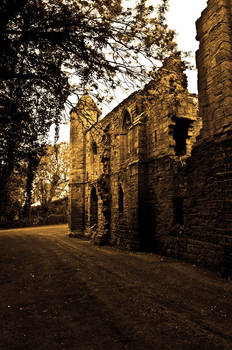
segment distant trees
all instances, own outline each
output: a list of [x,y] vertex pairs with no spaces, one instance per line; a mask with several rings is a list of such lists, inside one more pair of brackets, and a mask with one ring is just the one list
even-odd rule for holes
[[[40,216],[46,217],[54,211],[53,201],[65,200],[58,203],[59,211],[66,205],[66,201],[68,194],[69,168],[69,145],[63,142],[53,146],[49,145],[43,149],[43,154],[37,156],[37,163],[35,168],[30,166],[30,162],[28,163],[21,162],[11,175],[11,177],[8,182],[9,183],[8,200],[7,206],[4,212],[5,216],[1,221],[6,224],[12,222],[19,221],[28,222],[24,219],[31,217],[31,222],[33,222],[35,218],[33,218],[35,212]],[[62,214],[66,216],[66,210],[64,207]],[[31,210],[36,207],[36,210]]]
[[25,201],[25,184],[26,186],[25,168],[23,167],[18,167],[18,169],[15,169],[11,175],[10,179],[8,179],[9,188],[8,193],[8,199],[7,204],[5,208],[4,213],[2,212],[1,211],[0,216],[1,218],[0,223],[5,224],[19,219],[22,215],[22,211]]
[[69,167],[69,145],[66,143],[60,143],[54,147],[48,145],[46,154],[41,159],[38,167],[36,172],[33,184],[33,202],[40,206],[41,210],[46,213],[46,212],[51,204],[55,199],[63,198],[68,196]]
[[[2,219],[8,205],[10,180],[13,173],[19,168],[22,161],[27,165],[27,203],[25,207],[25,215],[30,204],[30,186],[46,141],[51,124],[58,126],[62,118],[62,111],[69,95],[75,92],[79,97],[87,87],[101,102],[103,95],[123,83],[131,85],[136,79],[141,81],[147,78],[154,67],[166,57],[177,50],[173,39],[174,32],[169,30],[165,22],[165,15],[168,5],[168,0],[161,0],[155,13],[152,6],[146,6],[146,0],[136,0],[133,9],[127,9],[122,6],[122,1],[117,0],[2,0],[0,6],[0,45],[1,49],[0,64],[0,210]],[[99,85],[106,87],[100,92]],[[71,79],[75,75],[75,80]]]

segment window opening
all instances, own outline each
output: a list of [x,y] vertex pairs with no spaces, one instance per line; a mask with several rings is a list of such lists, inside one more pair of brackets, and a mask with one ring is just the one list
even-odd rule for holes
[[128,110],[125,110],[123,116],[123,121],[122,126],[124,130],[127,129],[128,129],[128,128],[131,124],[131,116]]
[[95,187],[93,187],[91,191],[90,202],[90,226],[92,226],[97,225],[98,221],[98,199]]
[[118,199],[119,213],[123,213],[124,209],[124,194],[120,183],[119,188]]
[[186,154],[186,140],[188,137],[188,133],[189,127],[191,123],[191,120],[184,118],[175,118],[175,123],[174,127],[173,138],[175,141],[175,154],[178,156],[182,156]]
[[174,197],[173,200],[173,221],[174,225],[177,224],[183,225],[184,221],[183,201],[183,198],[179,197]]

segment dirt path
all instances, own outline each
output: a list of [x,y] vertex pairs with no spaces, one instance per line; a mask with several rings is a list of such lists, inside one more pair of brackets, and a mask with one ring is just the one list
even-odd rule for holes
[[214,274],[190,265],[156,255],[123,252],[112,248],[100,248],[92,245],[88,242],[67,237],[67,226],[48,226],[42,227],[0,231],[0,349],[9,350],[68,350],[72,349],[83,350],[163,349],[177,350],[224,349],[232,350],[232,282],[224,280]]

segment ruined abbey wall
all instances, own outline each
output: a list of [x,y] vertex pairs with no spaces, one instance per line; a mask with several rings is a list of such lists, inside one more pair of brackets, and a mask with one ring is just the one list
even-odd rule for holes
[[[188,234],[202,242],[210,242],[204,246],[202,257],[198,255],[199,260],[203,259],[210,266],[218,266],[223,270],[232,273],[232,4],[230,0],[221,0],[217,1],[209,0],[208,5],[197,23],[197,37],[200,42],[200,46],[197,55],[198,81],[199,91],[199,107],[203,120],[202,136],[190,162],[187,174],[188,182],[188,191],[192,193],[188,204],[191,211],[187,223]],[[195,178],[200,180],[198,186],[194,182]]]
[[90,237],[96,242],[114,244],[129,249],[155,251],[220,270],[226,275],[232,271],[232,132],[232,46],[231,24],[232,6],[229,0],[209,0],[206,8],[197,22],[197,35],[200,45],[197,55],[199,98],[199,112],[197,97],[188,93],[182,63],[178,57],[173,57],[166,61],[154,78],[144,89],[132,94],[103,119],[99,120],[100,113],[93,101],[88,95],[83,96],[71,114],[71,151],[70,200],[70,229],[74,234]]
[[[183,65],[178,56],[173,58],[165,63],[164,67],[159,70],[154,78],[144,89],[133,94],[125,100],[103,119],[98,121],[98,110],[94,103],[88,95],[83,96],[71,114],[71,147],[72,151],[71,180],[70,184],[71,232],[82,232],[86,235],[90,235],[95,241],[112,243],[128,249],[153,249],[156,229],[160,226],[160,230],[167,234],[172,226],[174,186],[174,169],[180,161],[182,162],[191,155],[191,150],[202,125],[197,112],[198,107],[196,97],[189,94],[186,88],[186,77],[183,71]],[[179,136],[183,130],[183,137]]]
[[183,232],[172,237],[165,237],[161,242],[162,250],[180,258],[213,268],[221,270],[223,274],[232,273],[232,140],[232,51],[231,11],[232,5],[230,1],[220,1],[208,0],[208,6],[203,12],[197,23],[197,37],[200,42],[200,46],[197,55],[198,80],[199,92],[199,114],[203,120],[203,126],[200,137],[194,146],[191,157],[187,161],[184,167],[177,177],[180,189],[180,197],[182,197],[183,213],[184,218]]

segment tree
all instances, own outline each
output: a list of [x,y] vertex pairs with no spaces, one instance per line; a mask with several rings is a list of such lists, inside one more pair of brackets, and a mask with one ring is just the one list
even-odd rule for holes
[[67,197],[68,193],[69,169],[69,145],[66,143],[61,143],[55,146],[48,146],[46,151],[46,155],[41,157],[39,165],[35,174],[33,185],[33,202],[39,204],[43,212],[47,211],[51,203],[56,199]]
[[[0,165],[1,196],[0,209],[2,213],[8,201],[9,180],[18,163],[23,160],[30,163],[35,169],[37,165],[37,154],[46,143],[46,139],[50,126],[54,123],[58,126],[62,118],[62,111],[70,93],[76,93],[78,97],[88,88],[101,101],[109,91],[124,83],[130,86],[136,79],[141,83],[151,75],[154,67],[166,57],[177,50],[173,40],[174,32],[168,29],[164,19],[168,4],[168,0],[161,0],[154,17],[152,6],[146,6],[146,0],[137,0],[133,9],[123,8],[121,0],[1,0],[0,8],[0,41],[2,52],[0,59]],[[75,76],[75,83],[70,77]]]
[[[74,0],[70,1],[64,0],[23,0],[19,1],[13,0],[4,0],[2,4],[2,43],[5,50],[2,61],[2,68],[0,72],[1,79],[17,78],[21,81],[36,80],[44,83],[44,89],[54,79],[61,76],[61,67],[70,68],[80,79],[82,87],[96,79],[105,79],[104,82],[115,84],[110,78],[119,72],[136,77],[139,72],[141,78],[144,71],[144,64],[141,64],[141,56],[151,59],[153,63],[164,58],[176,49],[173,39],[174,32],[168,29],[164,17],[168,4],[168,0],[162,0],[158,8],[156,17],[150,16],[154,10],[153,6],[146,7],[146,0],[137,0],[133,9],[126,9],[122,7],[121,1],[115,0]],[[130,65],[137,62],[137,65]]]
[[1,224],[8,225],[21,217],[22,213],[22,209],[25,201],[25,182],[26,184],[25,168],[23,167],[18,167],[17,171],[16,168],[11,175],[11,177],[9,181],[10,185],[10,187],[8,193],[8,198],[7,205],[3,214],[3,212],[0,213],[0,220]]

